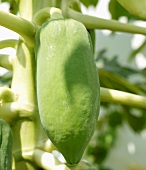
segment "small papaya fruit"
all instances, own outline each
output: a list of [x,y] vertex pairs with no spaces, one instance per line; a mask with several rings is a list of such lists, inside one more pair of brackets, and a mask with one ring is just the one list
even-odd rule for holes
[[2,119],[0,119],[0,170],[11,170],[12,168],[12,132],[10,126]]
[[59,150],[62,153],[68,164],[76,164],[80,161],[85,149],[93,134],[96,125],[99,112],[99,105],[100,88],[97,70],[94,61],[92,46],[89,35],[85,27],[82,23],[72,19],[66,19],[57,15],[60,17],[51,19],[43,24],[40,28],[36,36],[35,51],[37,67],[37,94],[38,106],[41,122],[46,133],[52,142]]
[[117,2],[118,2],[128,11],[132,14],[141,18],[146,19],[146,9],[145,11],[146,7],[146,0],[139,0],[141,1],[137,0],[117,0]]

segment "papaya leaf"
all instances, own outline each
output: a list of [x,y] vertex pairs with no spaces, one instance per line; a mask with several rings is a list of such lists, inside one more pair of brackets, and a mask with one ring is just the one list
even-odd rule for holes
[[125,116],[130,126],[134,131],[138,133],[142,131],[145,127],[146,123],[146,116],[143,110],[141,109],[137,109],[140,111],[141,115],[137,115],[133,114],[133,110],[131,108],[124,106],[123,109],[124,107]]
[[123,66],[120,65],[118,61],[118,56],[113,56],[112,58],[108,58],[106,55],[106,50],[101,50],[96,58],[97,63],[98,62],[102,62],[104,66],[102,67],[106,70],[112,72],[117,72],[115,73],[119,74],[124,77],[127,78],[131,75],[134,74],[139,74],[140,71],[129,67]]
[[111,126],[109,127],[115,128],[121,125],[123,121],[123,114],[122,116],[121,112],[119,112],[116,110],[112,111],[114,112],[109,112],[111,113],[107,116],[109,125]]
[[142,71],[142,75],[146,78],[146,69],[145,67]]
[[145,51],[146,45],[146,39],[139,47],[131,51],[131,54],[129,56],[129,61],[133,60],[134,58],[135,60],[136,55],[141,52],[143,52],[144,49]]
[[118,60],[117,56],[111,57],[109,58],[106,54],[106,50],[102,49],[98,54],[95,59],[98,70],[99,77],[101,86],[104,87],[120,90],[138,94],[144,94],[145,92],[145,90],[141,87],[143,86],[138,87],[136,82],[132,83],[129,79],[130,76],[137,75],[141,74],[141,71],[137,69],[135,69],[128,67],[120,65],[120,64],[118,61]]
[[12,140],[13,138],[11,129],[9,125],[10,124],[8,124],[2,119],[0,119],[0,169],[2,170],[6,169],[4,170],[8,170],[12,169]]

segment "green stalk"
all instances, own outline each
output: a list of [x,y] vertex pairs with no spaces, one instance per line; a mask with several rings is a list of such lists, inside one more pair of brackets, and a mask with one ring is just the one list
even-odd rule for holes
[[11,47],[12,48],[16,48],[16,47],[18,40],[14,39],[7,39],[9,40],[4,40],[0,41],[0,49]]
[[[146,108],[146,97],[129,93],[111,89],[103,88],[101,86],[100,91],[101,91],[100,95],[101,93],[100,99],[101,97],[101,102],[115,103],[124,105],[136,107],[141,108]],[[16,102],[12,102],[12,103],[3,103],[0,108],[0,117],[7,121],[11,121],[11,117],[16,117],[13,115],[19,115],[17,116],[23,118],[28,117],[32,117],[32,114],[33,110],[36,110],[33,105],[27,104],[23,104]],[[6,101],[9,100],[9,101],[10,102],[10,100],[15,101],[17,97],[17,94],[13,93],[13,92],[11,89],[2,87],[1,89],[0,87],[0,100]],[[45,150],[49,148],[48,144],[47,142],[47,146],[44,145]],[[39,148],[43,149],[42,146]]]
[[50,11],[51,19],[56,19],[63,18],[62,11],[60,9],[52,7]]
[[85,15],[76,11],[71,9],[71,8],[67,7],[69,8],[65,8],[68,10],[65,10],[65,15],[70,18],[72,18],[81,22],[87,27],[85,28],[92,29],[105,29],[113,31],[125,32],[130,33],[137,34],[141,34],[146,35],[146,29],[143,27],[136,26],[132,24],[124,23],[118,22],[120,21],[113,20],[109,20],[100,18],[87,15]]
[[[53,154],[46,152],[43,151],[39,149],[35,149],[33,153],[33,158],[35,163],[40,167],[44,169],[57,170],[70,170],[70,168],[69,168],[64,164],[61,163]],[[46,161],[47,160],[49,161]]]
[[17,33],[22,36],[29,46],[33,47],[34,43],[34,38],[36,30],[36,26],[33,23],[19,17],[10,13],[4,12],[5,11],[0,11],[0,25],[5,27]]
[[115,103],[119,104],[126,105],[134,107],[142,108],[146,108],[146,97],[138,95],[137,95],[130,93],[120,91],[111,89],[104,88],[100,88],[101,93],[100,91],[101,97],[100,95],[101,102]]
[[62,12],[59,8],[51,7],[47,7],[45,8],[44,8],[40,10],[34,15],[33,20],[34,23],[40,26],[50,18],[54,19],[57,18],[63,18],[62,13]]
[[44,151],[47,152],[51,153],[53,150],[58,150],[51,141],[52,140],[49,139],[41,141],[40,142],[36,147],[36,148]]
[[53,7],[60,8],[61,4],[61,1],[63,0],[51,0],[51,7]]
[[[63,7],[62,10],[63,14],[65,17],[74,19],[79,21],[83,23],[86,27],[86,28],[91,29],[105,29],[115,31],[131,33],[136,34],[141,34],[146,35],[146,29],[143,27],[132,25],[134,24],[122,23],[121,22],[114,20],[109,20],[100,18],[87,15],[85,15],[72,9],[68,7]],[[46,7],[35,14],[34,19],[33,19],[36,24],[41,25],[50,17],[50,8],[48,7]],[[64,6],[64,3],[63,4]]]
[[33,16],[39,11],[44,8],[47,7],[52,7],[52,0],[33,0]]
[[12,65],[11,60],[12,62],[12,56],[7,55],[3,54],[0,54],[0,67],[7,68],[5,69],[12,70]]
[[29,21],[32,21],[33,9],[33,0],[20,0],[19,5],[19,12],[21,17]]
[[[34,51],[33,47],[34,39],[36,28],[31,22],[29,22],[32,18],[33,9],[35,9],[32,4],[32,0],[23,0],[19,2],[19,11],[21,18],[11,14],[0,11],[0,24],[20,34],[24,39],[20,39],[17,45],[17,49],[16,56],[12,58],[13,75],[11,87],[12,91],[13,90],[20,95],[17,102],[2,103],[0,110],[0,117],[4,118],[8,122],[10,123],[12,128],[13,134],[13,138],[15,139],[15,143],[13,145],[13,152],[15,165],[13,166],[15,170],[35,170],[40,169],[35,162],[31,158],[31,152],[36,146],[39,142],[47,138],[42,128],[39,117],[38,113],[36,97],[36,92],[35,85],[36,87],[35,75],[35,71]],[[36,6],[40,8],[44,3],[48,3],[48,0],[41,1],[41,0],[35,2],[42,5]],[[49,160],[50,165],[53,163]],[[41,162],[41,156],[39,160]]]
[[34,15],[33,20],[34,23],[41,26],[49,17],[50,19],[50,13],[51,7],[47,7],[45,8],[44,8],[40,10]]
[[17,168],[15,169],[17,170],[21,169],[22,170],[36,170],[38,169],[33,161],[32,163],[24,158],[23,157],[23,153],[27,150],[33,150],[37,143],[41,140],[45,138],[46,138],[46,136],[43,131],[40,121],[38,113],[36,97],[36,92],[35,85],[36,87],[35,74],[35,66],[34,53],[34,49],[27,46],[26,43],[21,40],[20,39],[18,44],[16,56],[14,57],[12,62],[13,68],[13,75],[12,84],[11,86],[12,90],[19,94],[19,97],[17,102],[18,104],[16,108],[19,112],[19,116],[16,120],[12,127],[13,135],[16,141],[13,145],[13,151],[16,161],[15,163]]
[[15,102],[3,102],[1,103],[0,104],[0,118],[4,119],[6,122],[12,125],[14,125],[16,120],[21,119],[32,119],[33,115],[32,113],[34,109],[37,109],[33,107],[35,106],[29,105],[31,104],[26,104]]

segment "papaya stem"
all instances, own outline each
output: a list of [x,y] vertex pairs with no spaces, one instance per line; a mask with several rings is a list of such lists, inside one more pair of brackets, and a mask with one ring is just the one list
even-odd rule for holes
[[51,7],[48,7],[44,8],[40,10],[35,14],[33,18],[33,22],[38,25],[42,25],[46,20],[50,18],[50,13]]
[[[72,9],[68,7],[63,7],[62,12],[63,12],[63,16],[66,17],[74,19],[79,21],[83,23],[86,27],[86,28],[91,29],[105,29],[113,31],[124,32],[136,34],[139,34],[146,35],[146,29],[143,27],[138,26],[131,24],[126,23],[122,23],[118,21],[114,20],[109,20],[100,18],[87,15],[83,14]],[[44,8],[35,14],[34,18],[33,19],[34,23],[39,24],[37,25],[42,25],[50,16],[50,9],[52,8],[47,7],[45,8]]]
[[40,149],[44,151],[49,152],[51,153],[53,150],[57,150],[57,149],[51,141],[50,139],[46,139],[48,140],[44,140],[40,142],[39,143],[36,147],[38,149]]
[[5,69],[12,70],[12,56],[7,55],[3,54],[0,54],[0,67],[7,68]]
[[118,103],[123,105],[134,106],[132,107],[146,108],[146,97],[130,93],[120,91],[111,89],[103,88],[101,86],[100,91],[101,97],[100,95],[101,102],[116,103]]
[[0,41],[0,49],[6,48],[10,47],[15,49],[17,44],[18,40],[14,39],[6,39],[8,40],[4,40]]
[[21,0],[19,3],[19,12],[21,17],[29,21],[32,21],[33,9],[33,0]]
[[11,123],[17,118],[21,119],[24,118],[28,119],[32,119],[33,115],[32,116],[32,111],[36,110],[35,106],[33,106],[29,104],[14,102],[2,102],[4,103],[0,103],[0,118],[4,119],[6,122]]
[[63,18],[62,11],[58,8],[56,8],[52,7],[50,11],[50,14],[52,19],[56,19]]
[[92,29],[105,29],[113,31],[125,32],[129,33],[140,34],[146,35],[146,29],[143,27],[132,25],[134,24],[122,23],[121,22],[114,20],[109,20],[96,17],[87,15],[85,15],[74,10],[68,7],[66,8],[66,13],[67,17],[72,18],[81,22],[87,27],[85,28]]
[[10,13],[6,12],[0,10],[0,25],[5,27],[17,33],[22,36],[27,43],[32,47],[34,45],[34,41],[35,33],[37,28],[36,27],[33,23],[26,20]]
[[48,7],[44,8],[40,10],[34,15],[33,20],[34,23],[40,26],[50,18],[55,19],[59,18],[63,18],[62,11],[58,8],[51,7]]
[[44,169],[50,169],[61,170],[59,169],[66,170],[70,170],[66,165],[61,163],[53,154],[46,152],[43,151],[39,149],[35,149],[33,153],[33,158],[35,163],[40,167]]

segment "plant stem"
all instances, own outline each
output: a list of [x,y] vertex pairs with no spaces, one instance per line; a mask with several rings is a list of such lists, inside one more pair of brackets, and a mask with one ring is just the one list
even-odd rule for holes
[[11,124],[13,123],[13,122],[17,117],[17,119],[24,118],[22,119],[26,118],[31,120],[32,116],[33,117],[32,113],[32,109],[33,111],[35,106],[31,106],[30,104],[26,104],[15,102],[4,102],[6,103],[1,103],[0,106],[0,118],[4,119],[7,122]]
[[62,11],[60,9],[52,7],[50,10],[51,19],[56,19],[63,18]]
[[72,8],[67,7],[65,11],[65,15],[70,18],[77,20],[83,23],[86,27],[86,28],[91,29],[105,29],[113,31],[125,32],[129,33],[140,34],[146,35],[146,29],[143,27],[137,26],[130,24],[126,23],[122,23],[118,21],[114,20],[109,20],[100,18],[87,15],[85,15],[76,11],[71,9]]
[[0,49],[11,47],[12,48],[16,48],[16,47],[18,40],[14,39],[7,39],[9,40],[4,40],[0,41]]
[[5,12],[0,10],[0,25],[5,27],[13,31],[14,31],[22,36],[29,46],[30,45],[32,48],[34,44],[34,38],[36,30],[36,26],[33,23],[21,18],[10,13]]
[[51,8],[49,7],[45,7],[47,8],[44,8],[40,10],[35,14],[33,18],[33,22],[38,25],[42,25],[49,17],[50,19],[50,12]]
[[0,54],[0,67],[7,68],[5,69],[12,70],[12,56],[7,55],[3,54]]
[[[129,93],[111,89],[103,88],[102,87],[100,88],[101,94],[101,102],[116,103],[120,104],[125,105],[142,108],[146,108],[146,97]],[[34,108],[35,106],[28,104],[21,103],[15,102],[10,102],[8,103],[4,103],[0,105],[0,117],[7,121],[8,122],[10,122],[17,117],[23,118],[27,117],[31,118],[32,116],[32,112],[38,108]],[[7,93],[8,96],[8,91],[10,91],[10,94],[11,92],[13,97],[14,93],[8,88],[3,88],[5,87],[1,88],[0,89],[1,96],[4,96],[4,93]],[[48,148],[48,143],[46,143],[46,147],[44,146],[46,148]],[[9,99],[10,101],[10,98]],[[41,149],[41,146],[40,147]]]
[[[14,139],[15,137],[15,142],[13,145],[13,152],[15,153],[19,150],[21,155],[23,155],[23,151],[27,150],[31,150],[35,147],[37,143],[46,137],[41,125],[37,107],[36,92],[36,82],[35,78],[36,68],[34,56],[34,49],[29,47],[24,41],[20,40],[19,41],[17,46],[17,50],[16,55],[13,59],[12,63],[13,67],[13,75],[11,87],[12,90],[19,94],[19,97],[17,101],[18,105],[14,108],[16,112],[17,114],[18,112],[18,117],[13,124],[12,129]],[[28,170],[26,169],[32,170],[36,170],[40,169],[36,167],[35,163],[24,159],[23,160],[23,156],[21,160],[16,160],[16,170]]]
[[19,12],[21,17],[29,21],[32,21],[33,9],[33,0],[20,0],[19,5]]
[[133,107],[146,108],[146,97],[138,95],[137,95],[130,93],[120,91],[111,89],[103,88],[101,87],[100,89],[101,93],[100,91],[101,97],[101,102],[116,103],[124,105],[133,106]]
[[39,143],[36,147],[38,149],[40,149],[44,151],[49,152],[51,153],[53,150],[57,150],[57,149],[51,141],[50,139],[46,139],[48,140],[44,140]]
[[35,149],[33,155],[34,162],[40,167],[44,169],[48,169],[61,170],[59,169],[64,170],[70,170],[66,165],[61,163],[53,154],[46,152],[43,151],[39,149]]
[[[86,27],[86,28],[91,29],[106,29],[114,31],[124,32],[137,34],[141,34],[146,35],[146,29],[143,27],[132,25],[134,24],[122,23],[121,22],[114,20],[109,20],[100,18],[87,15],[85,15],[72,9],[68,7],[62,9],[62,11],[64,16],[70,18],[77,20],[83,23]],[[41,25],[50,17],[50,8],[48,7],[46,7],[35,14],[34,19],[33,19],[36,24]],[[66,4],[65,2],[64,4]]]

